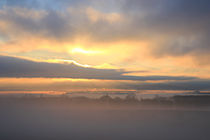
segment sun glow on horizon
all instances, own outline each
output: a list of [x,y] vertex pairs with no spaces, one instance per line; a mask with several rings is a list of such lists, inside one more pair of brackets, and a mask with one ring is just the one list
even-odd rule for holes
[[82,48],[78,47],[77,48],[73,48],[70,52],[74,54],[77,53],[89,55],[100,54],[102,53],[102,51],[94,50],[86,50]]

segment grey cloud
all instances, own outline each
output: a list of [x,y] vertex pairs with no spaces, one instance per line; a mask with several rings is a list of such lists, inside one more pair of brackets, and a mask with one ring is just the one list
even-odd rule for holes
[[[210,2],[205,0],[198,1],[196,0],[175,0],[177,1],[169,0],[152,0],[148,1],[144,0],[127,0],[124,6],[123,5],[124,12],[131,16],[132,18],[134,15],[134,22],[141,20],[143,20],[138,22],[146,22],[152,29],[156,29],[161,28],[159,29],[165,30],[165,29],[174,31],[174,28],[178,29],[182,27],[189,29],[189,27],[194,26],[200,26],[204,25],[208,26],[209,20],[209,12]],[[144,15],[140,18],[139,15]],[[155,26],[150,26],[150,25],[154,25]]]
[[210,81],[209,79],[203,80],[205,79],[200,79],[198,80],[183,81],[167,82],[149,83],[151,82],[145,83],[131,83],[133,84],[126,83],[120,84],[117,86],[118,88],[127,89],[145,90],[210,90]]
[[[205,0],[198,1],[196,0],[176,0],[178,1],[170,0],[130,0],[108,1],[98,0],[100,1],[89,0],[86,2],[82,0],[76,2],[74,1],[61,0],[56,2],[68,7],[74,6],[75,4],[79,5],[78,9],[86,7],[92,7],[104,12],[102,7],[114,3],[115,7],[111,9],[117,9],[117,11],[113,10],[113,12],[117,12],[121,14],[129,21],[125,23],[110,24],[100,20],[94,24],[87,21],[84,13],[79,12],[75,15],[66,15],[66,17],[62,17],[62,15],[56,14],[60,11],[66,12],[64,7],[62,10],[58,9],[42,9],[49,12],[48,16],[44,17],[44,21],[50,22],[51,24],[55,22],[59,27],[63,24],[64,25],[68,22],[76,24],[77,22],[77,27],[73,27],[77,30],[81,29],[99,39],[100,40],[113,40],[123,38],[134,38],[140,40],[145,37],[148,38],[159,35],[165,35],[174,38],[182,36],[188,38],[189,34],[195,34],[202,35],[206,36],[206,31],[210,32],[209,31],[209,25],[210,21],[208,17],[210,12],[209,2]],[[38,3],[46,3],[50,6],[56,5],[54,2],[48,0],[44,2],[37,0],[21,1],[22,2],[10,0],[14,7],[18,4],[15,3],[32,3],[35,1]],[[70,29],[65,26],[65,30],[61,30],[65,35],[65,31]],[[42,22],[38,22],[38,26],[43,26]],[[48,25],[54,28],[57,26]],[[48,29],[46,25],[44,27]],[[36,27],[34,24],[31,25]],[[15,23],[15,18],[13,22]],[[97,5],[97,7],[93,6]],[[80,22],[84,22],[84,24]]]
[[136,32],[141,32],[147,38],[159,38],[159,36],[163,36],[165,39],[161,43],[157,43],[157,47],[153,48],[153,53],[159,56],[166,55],[181,56],[187,54],[192,54],[199,57],[197,57],[198,60],[201,55],[205,55],[207,56],[210,51],[210,42],[208,38],[210,33],[210,18],[209,20],[210,12],[210,2],[205,0],[199,0],[201,1],[193,0],[152,0],[148,1],[144,0],[127,0],[123,7],[125,15],[127,15],[132,20],[131,24],[133,28],[129,29],[137,28]]
[[24,77],[33,78],[33,77],[54,78],[71,78],[90,79],[94,79],[115,80],[135,80],[139,81],[156,80],[189,80],[198,79],[195,77],[173,76],[127,76],[123,74],[130,73],[123,70],[111,69],[103,69],[87,68],[75,65],[76,64],[60,64],[56,63],[36,62],[18,58],[5,56],[0,56],[0,77],[18,77],[16,78]]
[[58,40],[63,40],[71,38],[74,31],[72,27],[68,21],[68,18],[61,14],[60,12],[52,10],[45,11],[41,11],[25,9],[19,9],[21,8],[15,9],[11,8],[7,8],[2,11],[5,11],[0,14],[0,21],[4,22],[8,24],[10,29],[5,33],[6,35],[11,37],[11,39],[14,39],[14,36],[21,36],[25,34],[33,35],[48,38],[52,38]]

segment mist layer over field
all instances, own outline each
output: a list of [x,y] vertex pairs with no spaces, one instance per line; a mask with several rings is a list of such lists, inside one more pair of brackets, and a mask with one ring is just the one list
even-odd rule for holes
[[135,105],[124,105],[116,106],[105,103],[97,104],[83,103],[83,104],[60,102],[59,101],[55,102],[31,101],[26,99],[17,101],[13,99],[9,100],[4,99],[0,103],[0,109],[1,113],[0,120],[0,139],[5,140],[12,140],[16,139],[25,140],[81,140],[85,139],[94,140],[141,140],[139,139],[148,140],[206,140],[210,138],[209,129],[210,131],[210,113],[209,108],[200,108],[172,107],[166,108],[168,107],[146,106],[138,107]]

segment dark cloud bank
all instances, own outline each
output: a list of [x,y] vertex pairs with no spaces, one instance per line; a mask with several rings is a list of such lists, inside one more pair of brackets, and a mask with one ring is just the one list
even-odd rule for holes
[[174,81],[170,82],[170,81],[165,82],[151,83],[150,82],[146,83],[135,83],[131,84],[127,83],[121,84],[116,87],[126,89],[144,90],[210,90],[210,80],[206,79],[208,80],[200,80],[182,81]]
[[[115,82],[113,81],[108,83],[106,82],[104,83],[105,85],[95,82],[88,83],[80,82],[73,83],[71,82],[55,82],[49,85],[48,84],[38,85],[30,85],[31,88],[25,88],[28,86],[22,85],[2,85],[0,90],[20,90],[31,89],[35,90],[40,88],[44,90],[49,89],[53,90],[58,89],[66,89],[66,87],[73,88],[79,87],[92,88],[111,88],[124,89],[147,90],[210,90],[210,80],[206,79],[206,80],[194,77],[170,76],[128,76],[123,74],[131,73],[123,70],[113,69],[100,69],[84,67],[79,66],[72,63],[70,64],[49,63],[43,62],[37,62],[19,58],[6,56],[0,56],[0,77],[3,78],[9,77],[10,78],[69,78],[88,79],[111,80],[127,80],[138,81],[140,82]],[[163,80],[166,82],[156,82],[154,83],[149,81],[149,80],[154,81]],[[141,81],[147,81],[149,82],[142,83]]]
[[91,79],[95,79],[116,80],[137,80],[141,81],[152,80],[190,80],[197,79],[196,77],[174,76],[129,76],[123,75],[129,73],[129,72],[123,70],[111,69],[99,69],[83,67],[73,64],[62,64],[54,63],[38,62],[12,57],[4,56],[0,56],[0,77],[22,77],[30,78],[34,77],[53,78],[70,78]]

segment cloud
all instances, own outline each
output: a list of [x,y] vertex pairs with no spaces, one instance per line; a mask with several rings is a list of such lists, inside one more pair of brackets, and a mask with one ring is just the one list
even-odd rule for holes
[[67,78],[88,79],[94,79],[115,80],[135,80],[139,81],[156,80],[188,80],[197,79],[196,77],[174,76],[132,76],[124,75],[130,73],[123,70],[113,69],[100,69],[85,67],[80,66],[73,63],[69,64],[52,63],[42,62],[37,62],[13,57],[5,56],[0,56],[0,77],[32,78],[36,78],[40,77],[45,78]]
[[[25,40],[26,37],[34,38],[35,42],[41,42],[38,40],[46,40],[53,43],[48,46],[48,49],[61,50],[65,48],[63,44],[73,43],[77,40],[87,48],[92,46],[90,42],[99,48],[101,46],[97,43],[104,43],[107,44],[101,47],[107,48],[114,43],[124,40],[129,41],[126,47],[133,48],[141,52],[143,48],[149,51],[151,57],[163,58],[168,56],[177,57],[189,56],[193,58],[200,64],[209,64],[210,43],[209,39],[210,31],[209,24],[210,26],[209,12],[210,14],[210,3],[205,0],[150,0],[115,0],[111,1],[97,0],[80,0],[76,1],[70,0],[50,1],[32,0],[24,1],[7,0],[6,7],[1,8],[0,13],[0,27],[3,26],[5,28],[0,28],[0,34],[5,42],[0,46],[18,48],[22,51],[22,41],[29,48],[37,48],[38,44],[33,44],[33,46],[29,46]],[[136,45],[135,42],[148,42],[147,46]],[[135,55],[128,53],[129,57],[134,57]],[[55,42],[59,42],[59,45],[54,46]],[[139,59],[140,58],[135,58],[132,60]]]
[[[73,25],[73,29],[83,33],[91,35],[94,39],[107,40],[125,39],[127,38],[139,40],[147,38],[150,39],[156,37],[165,35],[171,38],[178,37],[184,37],[188,38],[188,35],[196,34],[206,36],[205,32],[209,33],[209,12],[210,14],[209,2],[205,0],[198,1],[194,0],[179,0],[175,1],[171,0],[123,0],[113,2],[116,10],[108,11],[104,11],[102,7],[111,3],[111,1],[107,1],[99,0],[101,1],[89,0],[86,2],[82,0],[76,2],[64,0],[58,1],[55,3],[62,3],[63,8],[62,10],[54,9],[45,9],[47,8],[33,10],[34,12],[39,11],[45,11],[46,13],[40,20],[34,21],[33,18],[26,18],[20,22],[19,20],[24,18],[17,14],[22,8],[31,12],[33,8],[27,7],[15,8],[21,5],[26,5],[28,4],[36,6],[32,3],[38,3],[40,4],[45,3],[50,6],[53,7],[52,1],[46,0],[48,1],[43,2],[39,0],[20,1],[9,0],[7,5],[11,7],[3,9],[6,13],[1,19],[7,19],[6,17],[13,15],[13,17],[9,20],[18,26],[25,25],[31,25],[31,28],[36,27],[42,28],[37,31],[41,31],[44,28],[52,34],[51,30],[57,30],[65,35],[65,31],[69,31],[73,30],[64,24]],[[113,15],[121,16],[125,18],[125,19],[114,24],[110,23],[110,19]],[[30,32],[29,28],[25,28],[25,30]],[[96,22],[92,22],[94,16]],[[16,8],[15,12],[11,9]],[[76,4],[76,8],[72,7]],[[90,13],[95,14],[90,16]]]
[[130,17],[132,28],[130,30],[136,29],[136,32],[141,32],[145,38],[153,40],[155,44],[151,48],[152,53],[159,57],[168,56],[178,57],[180,56],[189,55],[197,59],[195,60],[203,62],[202,55],[208,56],[210,49],[210,42],[208,38],[210,34],[210,30],[209,26],[210,20],[208,17],[210,16],[210,2],[205,0],[198,1],[196,0],[175,0],[177,1],[169,0],[153,0],[149,1],[143,0],[127,0],[123,7],[125,15]]
[[[66,59],[72,59],[84,64],[97,65],[106,63],[122,67],[134,69],[159,70],[156,76],[127,76],[131,72],[115,69],[99,69],[82,67],[75,64],[60,64],[54,63],[36,62],[12,57],[0,56],[0,77],[25,77],[62,78],[74,78],[116,80],[134,80],[138,81],[159,80],[189,80],[187,81],[177,82],[125,84],[124,87],[136,89],[195,89],[208,89],[208,81],[197,79],[194,77],[172,76],[157,76],[166,72],[170,75],[170,72],[177,75],[182,73],[208,77],[209,69],[194,64],[196,63],[209,66],[210,40],[209,41],[210,32],[210,2],[206,0],[131,0],[43,0],[0,0],[0,51],[4,54],[8,54],[18,56],[25,56],[34,58],[53,59],[61,58]],[[71,49],[80,48],[87,50],[97,50],[106,52],[103,55],[91,56],[80,55],[71,53]],[[180,65],[175,63],[182,63]]]
[[118,88],[127,89],[144,90],[210,90],[210,80],[208,79],[197,79],[199,80],[182,81],[173,81],[161,82],[153,83],[149,82],[145,83],[122,83],[117,86]]
[[[9,36],[13,41],[14,37],[23,38],[27,35],[37,37],[46,37],[46,39],[50,39],[50,38],[58,40],[63,39],[65,39],[65,37],[71,37],[72,32],[72,28],[69,23],[67,17],[66,17],[59,12],[53,10],[49,11],[37,10],[31,10],[24,8],[4,8],[4,9],[0,11],[0,21],[4,24],[5,24],[4,28],[2,32],[4,31],[4,34],[9,34],[6,36]],[[19,37],[18,33],[21,33]],[[7,32],[10,31],[10,33]]]

